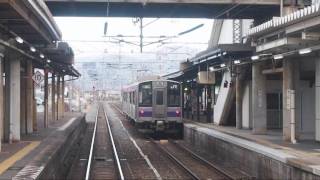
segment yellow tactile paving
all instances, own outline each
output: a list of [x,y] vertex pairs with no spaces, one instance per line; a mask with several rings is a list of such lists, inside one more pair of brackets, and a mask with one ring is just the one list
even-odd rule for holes
[[0,164],[0,175],[4,172],[19,160],[21,159],[29,153],[34,149],[40,144],[40,141],[32,141],[31,143],[8,158],[1,163]]

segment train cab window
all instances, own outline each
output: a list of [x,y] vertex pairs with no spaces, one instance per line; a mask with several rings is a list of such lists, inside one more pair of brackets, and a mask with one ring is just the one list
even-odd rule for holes
[[143,83],[139,85],[139,106],[149,107],[152,106],[152,86],[151,82],[145,82],[147,83]]
[[167,93],[168,97],[167,102],[169,107],[175,107],[180,106],[180,92],[181,94],[180,88],[180,84],[172,82],[168,82],[168,87],[167,91],[168,91]]
[[156,91],[156,104],[159,105],[163,105],[163,91]]

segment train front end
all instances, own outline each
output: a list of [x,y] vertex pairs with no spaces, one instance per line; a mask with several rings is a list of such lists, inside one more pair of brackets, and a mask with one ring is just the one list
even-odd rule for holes
[[173,81],[151,81],[139,84],[139,95],[138,122],[139,130],[145,132],[158,132],[173,133],[177,133],[181,132],[183,126],[182,123],[181,93],[181,87],[180,83]]

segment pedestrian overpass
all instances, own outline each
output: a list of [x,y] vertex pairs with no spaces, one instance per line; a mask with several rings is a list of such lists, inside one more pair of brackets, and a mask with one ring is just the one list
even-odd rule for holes
[[227,18],[236,19],[263,19],[266,17],[279,16],[280,4],[280,0],[44,0],[54,16],[70,16],[103,17],[107,16],[107,9],[109,9],[108,16],[117,17],[146,17],[179,18],[204,18],[223,19]]

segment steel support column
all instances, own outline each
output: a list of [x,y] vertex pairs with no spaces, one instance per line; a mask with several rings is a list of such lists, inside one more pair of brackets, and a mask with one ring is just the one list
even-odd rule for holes
[[26,108],[27,104],[26,103],[26,83],[27,79],[26,68],[26,63],[24,62],[20,62],[21,64],[21,69],[20,74],[21,72],[20,79],[20,95],[19,93],[20,99],[20,133],[23,135],[27,134],[27,125]]
[[207,123],[211,123],[213,122],[212,117],[212,107],[211,109],[212,105],[212,100],[211,89],[211,85],[207,85],[207,89],[206,87],[207,93]]
[[197,110],[196,114],[197,112],[197,121],[200,121],[200,90],[199,85],[197,82],[196,89],[196,96],[197,100],[196,98],[197,103],[197,107],[196,112]]
[[64,116],[65,108],[64,96],[65,92],[65,82],[64,75],[62,75],[61,86],[61,116],[63,117]]
[[26,66],[26,103],[26,113],[27,133],[32,133],[33,131],[33,109],[34,99],[33,97],[34,89],[32,75],[33,77],[33,65],[31,61],[27,61]]
[[55,75],[56,77],[55,73],[52,73],[51,89],[51,109],[52,121],[55,121],[56,119],[56,97],[55,99],[56,95],[56,83],[55,78],[56,80]]
[[3,102],[4,98],[3,87],[3,64],[4,54],[5,48],[2,46],[0,46],[0,152],[1,150],[1,143],[3,139],[4,129],[3,130],[4,116],[4,106]]
[[44,128],[47,128],[48,126],[48,121],[49,123],[48,116],[49,118],[48,111],[49,113],[48,102],[48,96],[49,92],[48,85],[48,70],[49,69],[45,68],[44,73]]
[[320,106],[320,59],[316,59],[315,62],[316,66],[315,81],[315,97],[316,101],[315,108],[316,109],[315,112],[315,139],[316,141],[320,141],[320,110],[319,112]]
[[[33,130],[34,132],[38,131],[38,121],[37,123],[38,118],[37,113],[38,115],[37,110],[37,102],[35,97],[36,95],[34,90],[35,88],[33,88],[32,92],[33,104],[32,102],[33,106]],[[32,68],[32,71],[34,75],[34,70],[36,69]],[[34,83],[32,81],[32,86],[34,87]]]
[[61,86],[61,76],[59,75],[57,75],[57,79],[56,90],[57,95],[56,108],[56,120],[59,120],[60,112],[59,113],[60,103],[61,88],[60,84]]
[[[34,132],[38,131],[38,121],[37,123],[38,118],[37,113],[38,115],[37,110],[37,102],[35,97],[36,95],[34,89],[36,88],[33,88],[32,92],[33,104],[32,102],[33,106],[33,110],[32,108],[33,112],[33,130]],[[34,75],[34,67],[32,70],[32,71]],[[34,84],[32,81],[32,86],[34,86]]]
[[242,90],[242,86],[240,76],[241,70],[239,65],[237,68],[236,66],[236,72],[237,70],[236,77],[236,128],[238,129],[242,129],[242,97],[243,95]]

